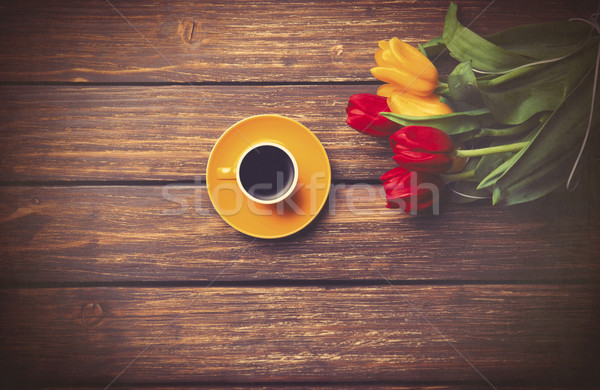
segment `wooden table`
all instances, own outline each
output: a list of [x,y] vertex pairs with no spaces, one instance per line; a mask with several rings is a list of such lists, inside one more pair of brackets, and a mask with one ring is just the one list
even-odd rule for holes
[[[563,190],[531,204],[500,208],[483,203],[464,205],[445,203],[439,216],[415,217],[384,209],[377,178],[394,165],[386,141],[361,135],[346,125],[344,108],[351,94],[374,91],[379,83],[369,73],[378,40],[397,36],[415,45],[441,34],[447,1],[183,1],[65,0],[49,1],[21,0],[1,3],[0,201],[0,385],[11,387],[245,387],[492,388],[558,388],[600,386],[597,368],[600,362],[600,234],[596,150],[581,169],[581,185],[574,193]],[[301,121],[322,141],[331,161],[333,180],[331,196],[321,215],[305,231],[281,240],[256,240],[231,229],[212,208],[205,189],[205,166],[213,144],[228,127],[247,116],[274,112]],[[596,1],[459,1],[460,19],[482,35],[520,24],[589,16],[596,8]]]

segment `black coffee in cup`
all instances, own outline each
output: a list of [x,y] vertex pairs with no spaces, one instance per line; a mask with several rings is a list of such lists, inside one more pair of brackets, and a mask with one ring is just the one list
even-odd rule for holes
[[239,164],[239,176],[240,184],[247,193],[256,199],[267,202],[274,201],[287,195],[294,184],[297,174],[295,165],[290,156],[283,148],[274,145],[268,144],[258,146],[249,150],[242,158]]

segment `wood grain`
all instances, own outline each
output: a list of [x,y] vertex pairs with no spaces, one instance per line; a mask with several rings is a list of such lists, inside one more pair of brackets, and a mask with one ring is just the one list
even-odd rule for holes
[[359,133],[345,124],[347,99],[354,93],[375,92],[376,86],[194,86],[165,86],[161,87],[133,86],[60,87],[54,86],[2,86],[0,90],[0,181],[105,180],[202,180],[205,174],[207,160],[214,144],[224,131],[240,120],[256,114],[282,114],[303,123],[320,139],[328,154],[334,180],[377,180],[386,170],[395,167],[388,141]]
[[[0,33],[3,37],[0,67],[0,81],[23,82],[56,81],[81,82],[146,82],[150,81],[189,82],[231,82],[356,81],[373,80],[369,70],[374,64],[373,55],[379,40],[397,36],[414,45],[427,41],[441,34],[448,2],[439,0],[409,1],[332,0],[291,2],[230,0],[205,2],[151,0],[143,3],[114,0],[109,1],[65,0],[55,1],[24,0],[1,2],[0,7]],[[458,0],[461,20],[482,35],[520,24],[565,20],[571,17],[588,17],[596,8],[596,0],[567,2],[560,0],[525,2],[516,0],[498,1]]]
[[[280,114],[296,120],[308,127],[321,141],[329,157],[333,180],[339,182],[376,181],[385,172],[395,166],[388,140],[359,133],[347,125],[345,109],[350,96],[356,93],[374,93],[377,86],[359,85],[345,86],[313,85],[309,86],[67,86],[0,86],[0,181],[116,181],[175,180],[202,181],[205,177],[207,161],[214,144],[229,127],[247,117],[260,114]],[[581,171],[587,169],[583,161]]]
[[[423,286],[335,288],[163,288],[1,289],[0,350],[5,358],[2,368],[4,380],[27,384],[105,386],[124,370],[115,384],[170,383],[175,379],[181,383],[245,383],[339,381],[394,381],[400,385],[418,381],[453,382],[477,384],[482,388],[490,387],[468,362],[494,385],[576,385],[597,383],[598,356],[594,348],[598,341],[598,286]],[[102,314],[96,323],[87,323],[84,311],[92,303],[102,308]]]
[[[157,390],[175,390],[202,387],[200,388],[216,389],[225,387],[232,390],[256,390],[277,389],[283,387],[290,390],[304,390],[308,388],[317,388],[325,390],[342,388],[349,389],[361,389],[378,390],[382,389],[405,390],[478,390],[482,389],[482,383],[470,383],[451,381],[450,384],[444,383],[440,383],[430,384],[436,381],[420,382],[411,382],[407,385],[399,385],[397,381],[355,381],[349,382],[339,381],[335,382],[327,381],[319,381],[317,382],[300,382],[290,383],[286,382],[236,383],[204,383],[200,384],[196,383],[190,384],[162,385],[152,384],[152,389]],[[573,386],[545,385],[541,386],[523,385],[506,386],[502,385],[501,390],[558,390],[573,389],[578,388]],[[104,386],[69,386],[69,390],[88,390],[92,388],[100,388],[104,389]],[[137,390],[147,388],[148,384],[131,384],[127,383],[127,389]],[[45,389],[61,389],[64,387],[58,386],[50,387],[44,386]]]
[[558,282],[594,280],[599,276],[600,238],[599,210],[594,199],[583,191],[568,195],[558,194],[541,202],[506,208],[477,205],[444,205],[439,216],[415,217],[385,208],[379,186],[359,185],[338,185],[333,188],[332,196],[319,217],[305,230],[288,238],[277,240],[255,240],[236,231],[224,222],[213,209],[204,186],[155,186],[5,187],[0,192],[0,281],[7,283],[161,281],[262,280],[374,280],[448,280],[513,281],[546,280]]
[[[369,72],[378,40],[397,36],[415,45],[441,34],[448,1],[432,0],[212,1],[26,0],[0,2],[0,275],[0,388],[9,388],[179,388],[291,388],[510,389],[597,388],[600,338],[600,217],[598,176],[584,165],[580,188],[572,193],[560,192],[530,204],[507,208],[443,203],[440,216],[416,217],[385,209],[377,178],[394,165],[387,140],[360,135],[346,125],[344,109],[350,94],[376,91],[376,81]],[[212,209],[203,181],[209,152],[220,135],[236,121],[261,113],[278,113],[300,121],[314,132],[327,150],[335,183],[325,209],[308,228],[291,237],[275,241],[251,239],[228,226]],[[525,23],[587,18],[597,8],[596,0],[500,1],[459,0],[459,18],[483,35]],[[442,57],[436,64],[446,74],[452,63]]]

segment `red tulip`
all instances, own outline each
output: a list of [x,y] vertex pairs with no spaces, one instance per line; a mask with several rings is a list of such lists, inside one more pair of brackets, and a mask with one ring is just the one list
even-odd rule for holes
[[346,110],[348,116],[346,121],[348,125],[357,130],[366,134],[378,137],[388,137],[401,127],[401,125],[391,121],[378,113],[383,112],[390,112],[387,102],[387,98],[371,94],[364,93],[362,94],[356,94],[350,97]]
[[430,209],[435,206],[434,212],[439,210],[439,190],[443,185],[439,175],[425,172],[410,171],[402,167],[397,167],[385,173],[380,179],[383,183],[387,201],[386,208],[400,208],[407,212],[415,212]]
[[450,168],[452,164],[452,152],[454,148],[452,141],[448,135],[441,130],[432,127],[420,126],[408,126],[400,129],[393,134],[390,138],[391,146],[395,154],[394,159],[398,165],[407,169],[422,172],[443,172]]

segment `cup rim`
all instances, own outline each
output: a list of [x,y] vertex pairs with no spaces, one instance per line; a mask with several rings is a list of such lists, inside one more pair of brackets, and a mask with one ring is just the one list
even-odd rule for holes
[[[288,198],[296,188],[299,176],[298,167],[296,160],[290,151],[282,145],[275,142],[270,141],[268,142],[261,142],[254,144],[249,147],[242,153],[237,162],[235,174],[236,174],[236,181],[240,189],[245,196],[254,202],[268,205],[278,203]],[[241,164],[247,154],[253,150],[262,146],[272,146],[284,151],[292,162],[294,170],[294,176],[292,180],[292,183],[286,192],[280,196],[274,199],[265,200],[257,198],[247,192],[243,185],[241,184],[240,171]]]

